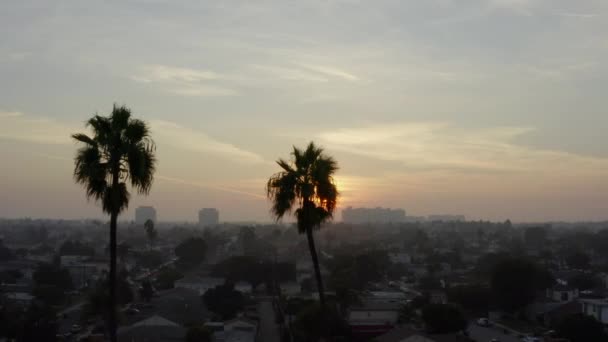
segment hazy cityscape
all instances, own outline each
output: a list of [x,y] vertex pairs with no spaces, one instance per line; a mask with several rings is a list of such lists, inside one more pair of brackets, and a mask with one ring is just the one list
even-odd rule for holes
[[599,0],[422,0],[198,1],[194,0],[54,1],[23,0],[0,2],[0,308],[0,342],[608,342],[608,118],[605,91],[608,81],[608,2]]

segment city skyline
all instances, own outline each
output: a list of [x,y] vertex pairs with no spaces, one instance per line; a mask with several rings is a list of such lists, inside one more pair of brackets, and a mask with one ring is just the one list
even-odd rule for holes
[[315,141],[340,163],[336,180],[342,193],[338,211],[349,206],[403,208],[414,215],[457,214],[473,219],[522,222],[608,220],[608,144],[605,137],[608,126],[603,89],[608,80],[607,3],[602,1],[492,0],[402,2],[380,1],[373,4],[352,0],[292,3],[278,1],[219,3],[182,2],[180,6],[161,0],[135,0],[117,3],[100,3],[19,1],[0,4],[0,154],[0,217],[71,218],[103,218],[97,204],[88,201],[72,178],[75,147],[69,134],[84,131],[84,121],[95,113],[107,115],[115,102],[132,108],[134,117],[150,122],[160,164],[149,198],[136,196],[121,219],[133,217],[137,206],[153,205],[168,220],[195,219],[199,208],[216,207],[226,221],[272,221],[264,189],[267,179],[279,169],[274,160],[287,157],[292,147]]

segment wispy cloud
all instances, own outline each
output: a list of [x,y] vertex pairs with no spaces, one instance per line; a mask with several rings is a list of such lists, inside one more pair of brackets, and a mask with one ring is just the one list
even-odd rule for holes
[[178,124],[173,122],[161,120],[151,120],[150,124],[152,128],[155,139],[160,142],[179,148],[202,153],[210,153],[238,163],[250,163],[257,164],[265,162],[263,158],[257,154],[238,147],[234,145],[216,140],[206,134]]
[[402,163],[408,170],[441,170],[487,172],[525,172],[549,169],[556,170],[567,170],[574,164],[591,170],[608,169],[608,160],[572,154],[566,152],[537,149],[516,144],[515,139],[534,131],[532,127],[496,127],[481,129],[464,129],[442,122],[413,122],[388,125],[372,125],[363,127],[347,128],[320,133],[319,140],[329,148],[376,159]]
[[6,111],[0,111],[0,118],[11,118],[23,116],[23,113],[14,111],[10,112]]
[[239,195],[243,195],[254,198],[259,199],[266,200],[266,197],[263,195],[232,188],[228,187],[213,185],[197,181],[187,180],[179,178],[174,177],[170,177],[162,175],[156,175],[155,178],[160,180],[183,185],[193,186],[206,189],[216,190],[228,193]]
[[229,96],[237,95],[239,93],[234,88],[226,86],[220,81],[229,79],[225,76],[213,71],[207,70],[161,65],[146,65],[139,68],[138,72],[130,76],[130,79],[136,82],[156,86],[168,92],[179,95],[186,96],[198,96],[202,97]]
[[332,66],[305,64],[300,65],[305,68],[316,72],[322,74],[332,77],[337,77],[349,81],[358,81],[359,79],[358,77],[351,73]]
[[598,17],[598,14],[590,13],[570,12],[557,12],[553,15],[570,18],[589,19],[593,18]]
[[80,130],[83,130],[83,128],[49,118],[28,116],[20,112],[0,112],[0,138],[38,143],[51,144],[68,144],[71,140],[70,135]]

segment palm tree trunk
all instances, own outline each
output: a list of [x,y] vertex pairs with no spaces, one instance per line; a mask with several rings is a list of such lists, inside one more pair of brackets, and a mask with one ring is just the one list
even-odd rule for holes
[[117,327],[116,306],[117,300],[116,296],[117,260],[117,218],[118,214],[115,212],[111,214],[110,233],[110,272],[109,276],[110,286],[110,308],[109,317],[110,337],[112,342],[117,342]]
[[117,286],[117,223],[119,200],[118,188],[119,182],[119,165],[117,164],[113,167],[112,188],[112,208],[110,228],[110,273],[109,277],[110,285],[110,310],[109,314],[110,336],[111,342],[117,342],[117,314],[116,310],[117,302],[116,292]]
[[325,297],[324,290],[317,253],[315,245],[312,227],[306,229],[307,238],[310,252],[314,268],[316,279],[319,296],[319,300],[322,307],[325,307]]

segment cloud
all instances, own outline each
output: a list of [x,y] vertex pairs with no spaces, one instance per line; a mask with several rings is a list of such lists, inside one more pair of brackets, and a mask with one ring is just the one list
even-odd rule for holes
[[232,188],[228,187],[213,185],[208,184],[196,181],[188,180],[180,179],[182,178],[169,177],[162,175],[156,175],[155,178],[163,181],[172,182],[170,183],[185,185],[214,190],[230,193],[238,195],[246,195],[246,196],[258,199],[266,200],[266,197],[263,195]]
[[568,12],[558,12],[553,15],[569,18],[589,19],[593,18],[598,17],[598,14],[588,13]]
[[13,140],[47,144],[68,144],[72,141],[70,137],[73,133],[84,130],[84,127],[60,122],[53,119],[41,117],[34,117],[18,112],[4,112],[0,111],[0,138]]
[[233,96],[238,94],[236,89],[225,86],[223,81],[229,80],[229,78],[216,72],[208,70],[187,68],[163,65],[147,65],[139,68],[139,71],[128,78],[139,83],[157,86],[167,92],[183,96],[210,97]]
[[519,145],[514,142],[517,138],[534,131],[532,127],[494,127],[481,129],[461,128],[442,122],[407,122],[388,125],[373,125],[351,128],[344,128],[333,131],[322,132],[318,137],[321,143],[332,149],[380,160],[400,163],[408,170],[436,170],[476,172],[480,173],[511,172],[536,172],[550,169],[554,172],[569,170],[573,165],[590,170],[608,170],[608,160],[604,159],[577,155],[564,152],[539,149]]
[[210,153],[238,163],[256,164],[265,163],[264,159],[260,155],[240,148],[233,145],[216,140],[205,134],[169,121],[159,120],[151,120],[150,124],[153,131],[153,135],[158,142],[187,150],[203,153]]
[[302,67],[325,75],[330,76],[341,78],[348,81],[357,81],[360,79],[351,73],[345,71],[335,67],[319,65],[303,64],[302,63]]
[[23,116],[23,113],[14,111],[13,112],[1,111],[0,112],[0,118],[11,118]]

